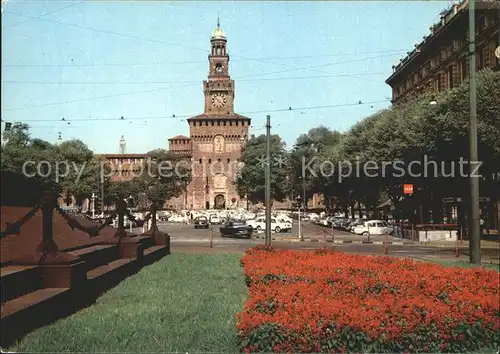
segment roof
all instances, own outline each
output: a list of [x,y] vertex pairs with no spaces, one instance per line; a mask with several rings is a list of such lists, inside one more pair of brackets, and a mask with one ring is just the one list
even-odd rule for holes
[[188,119],[188,121],[194,120],[211,119],[234,119],[247,120],[251,120],[251,119],[245,116],[235,113],[229,113],[231,114],[213,115],[202,114],[195,116],[194,116]]
[[117,153],[119,154],[99,154],[95,155],[98,156],[106,158],[117,158],[121,159],[128,158],[143,158],[147,157],[147,154],[121,154]]
[[[422,56],[421,53],[425,52],[427,48],[426,47],[445,31],[449,29],[451,24],[456,21],[461,16],[468,11],[468,0],[464,0],[459,4],[454,4],[447,10],[441,12],[441,20],[430,27],[431,33],[428,35],[424,36],[423,41],[416,45],[412,51],[407,53],[407,56],[401,59],[399,63],[393,66],[393,73],[384,81],[389,84],[398,76],[403,72],[405,68],[417,58]],[[481,0],[477,2],[483,3],[488,1],[487,0]]]
[[190,140],[190,138],[186,136],[182,135],[177,135],[177,136],[167,139],[170,140]]

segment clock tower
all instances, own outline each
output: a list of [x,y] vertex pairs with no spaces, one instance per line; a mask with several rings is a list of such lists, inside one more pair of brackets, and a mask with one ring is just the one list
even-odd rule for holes
[[229,56],[227,52],[227,41],[225,33],[222,29],[218,19],[217,27],[213,30],[211,40],[211,52],[208,57],[209,67],[209,71],[208,80],[203,81],[205,100],[205,114],[212,116],[224,114],[229,114],[234,113],[234,82],[229,75]]
[[242,200],[236,191],[235,183],[240,166],[238,160],[241,155],[243,147],[246,142],[251,119],[235,113],[234,107],[235,85],[229,74],[229,56],[227,50],[227,39],[218,19],[210,40],[210,53],[208,57],[209,68],[207,80],[203,80],[204,106],[204,112],[199,115],[189,118],[191,153],[192,179],[187,191],[187,204],[194,209],[226,209],[245,205],[246,201]]

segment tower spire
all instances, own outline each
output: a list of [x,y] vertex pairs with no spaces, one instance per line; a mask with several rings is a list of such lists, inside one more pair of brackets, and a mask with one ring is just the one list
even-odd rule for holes
[[220,28],[220,15],[218,10],[217,24],[217,27]]

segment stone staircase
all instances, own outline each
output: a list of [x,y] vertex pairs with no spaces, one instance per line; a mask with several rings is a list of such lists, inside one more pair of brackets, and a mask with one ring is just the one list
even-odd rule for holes
[[84,307],[93,303],[98,296],[141,268],[158,260],[170,253],[168,236],[163,235],[166,242],[158,242],[158,235],[155,240],[152,236],[141,236],[127,237],[119,244],[114,240],[62,250],[77,260],[66,267],[70,271],[58,272],[57,268],[62,266],[28,265],[18,265],[15,261],[1,266],[1,345],[4,349],[17,339],[34,329],[52,322],[59,318],[67,316]]

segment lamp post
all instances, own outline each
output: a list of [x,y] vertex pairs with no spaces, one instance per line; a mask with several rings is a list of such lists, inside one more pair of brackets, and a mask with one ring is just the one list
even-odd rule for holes
[[266,115],[266,150],[265,181],[265,205],[266,209],[265,213],[266,217],[266,232],[265,237],[267,246],[271,246],[271,181],[270,183],[271,176],[271,172],[270,167],[271,163],[270,156],[270,138],[271,140],[270,132],[271,128],[270,121],[270,115]]
[[297,206],[298,212],[298,238],[301,239],[302,239],[301,226],[301,206],[302,200],[299,194],[296,199]]
[[470,245],[470,263],[481,264],[480,241],[479,197],[479,178],[474,176],[478,159],[477,123],[476,90],[476,27],[475,4],[476,0],[469,0],[469,54],[470,74],[469,83],[470,105],[469,139],[470,157],[469,165],[470,171],[470,191],[471,205],[469,247]]
[[91,196],[92,202],[92,217],[94,220],[95,216],[95,199],[96,197],[94,193],[92,193],[92,198]]

